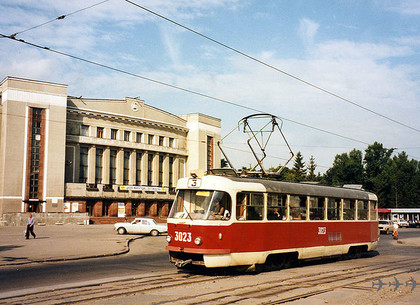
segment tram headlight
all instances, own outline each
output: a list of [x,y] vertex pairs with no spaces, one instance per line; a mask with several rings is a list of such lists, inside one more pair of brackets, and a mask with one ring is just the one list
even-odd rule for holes
[[194,242],[197,246],[201,245],[202,242],[201,237],[198,237],[194,239]]
[[173,238],[169,235],[167,235],[166,239],[168,243],[170,243],[172,239]]

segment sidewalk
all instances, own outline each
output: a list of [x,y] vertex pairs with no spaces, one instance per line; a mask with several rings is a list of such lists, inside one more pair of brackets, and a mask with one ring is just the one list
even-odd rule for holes
[[113,229],[113,225],[85,225],[67,224],[65,225],[53,225],[41,226],[35,225],[34,231],[36,235],[36,240],[31,235],[29,240],[26,240],[24,234],[26,227],[0,227],[0,267],[37,262],[41,262],[67,260],[123,254],[129,251],[129,241],[143,237],[140,235],[118,235]]

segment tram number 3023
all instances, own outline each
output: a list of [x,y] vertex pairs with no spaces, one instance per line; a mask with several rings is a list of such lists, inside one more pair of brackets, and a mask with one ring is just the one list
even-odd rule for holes
[[191,242],[192,240],[191,232],[181,232],[175,231],[174,234],[175,232],[174,240],[176,241],[187,242]]

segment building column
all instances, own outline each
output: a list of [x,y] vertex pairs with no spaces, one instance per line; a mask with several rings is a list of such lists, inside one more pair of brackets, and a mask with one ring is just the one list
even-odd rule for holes
[[126,217],[128,217],[132,216],[132,201],[130,200],[131,201],[127,201],[125,204],[125,213]]
[[155,217],[159,215],[157,215],[158,208],[157,204],[158,205],[157,201],[153,201],[150,206],[149,212],[149,216]]
[[94,204],[93,209],[93,217],[102,217],[103,215],[102,216],[103,203],[102,201],[98,201]]
[[117,217],[118,215],[118,202],[115,201],[111,203],[108,210],[108,216],[111,217]]
[[173,171],[173,187],[176,187],[177,185],[177,181],[178,181],[180,177],[179,176],[180,171],[179,169],[180,165],[179,158],[178,156],[174,156]]
[[169,155],[167,154],[164,155],[163,170],[163,186],[165,187],[169,187]]
[[84,213],[88,212],[87,211],[86,205],[86,201],[77,201],[79,202],[78,207],[79,212]]
[[116,159],[116,184],[122,185],[123,183],[123,179],[124,161],[124,150],[122,149],[118,149]]
[[137,211],[137,215],[140,216],[144,216],[145,214],[145,203],[146,202],[142,201],[138,204]]
[[169,202],[164,202],[162,206],[161,213],[161,215],[159,216],[166,217],[169,215]]
[[87,183],[92,184],[96,183],[95,182],[96,161],[96,148],[97,147],[93,146],[89,148],[88,153],[88,172]]

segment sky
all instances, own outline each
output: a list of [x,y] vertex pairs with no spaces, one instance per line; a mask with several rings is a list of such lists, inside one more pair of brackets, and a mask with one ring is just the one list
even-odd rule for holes
[[[294,153],[301,152],[306,163],[313,157],[317,166],[316,172],[323,173],[332,166],[335,156],[356,149],[363,151],[376,141],[398,153],[405,151],[411,159],[420,160],[420,3],[416,0],[399,1],[387,0],[360,1],[242,0],[132,0],[108,0],[36,0],[1,0],[0,5],[0,33],[7,36],[17,33],[15,38],[110,67],[115,70],[105,68],[6,38],[0,38],[0,80],[10,76],[66,84],[69,95],[95,98],[120,99],[137,96],[147,104],[177,115],[198,112],[221,119],[223,137],[234,131],[222,141],[225,151],[235,167],[253,166],[255,162],[246,145],[246,134],[236,128],[243,117],[261,112],[279,116],[283,134]],[[266,168],[283,164],[290,154],[282,137],[277,134],[270,139],[264,164]],[[135,3],[249,56],[243,55],[174,24],[139,7]],[[190,91],[182,90],[145,80],[144,77]],[[63,15],[67,17],[35,27]],[[255,127],[263,122],[255,120]]]

